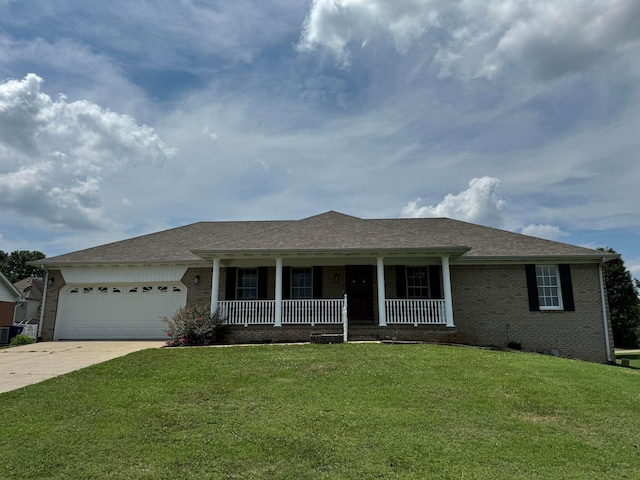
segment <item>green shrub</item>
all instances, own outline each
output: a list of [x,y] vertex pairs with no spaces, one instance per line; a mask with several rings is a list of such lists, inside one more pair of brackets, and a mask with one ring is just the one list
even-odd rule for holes
[[162,319],[168,324],[167,335],[169,338],[166,343],[167,346],[182,346],[205,345],[220,343],[223,338],[224,331],[223,320],[217,310],[212,316],[209,305],[199,305],[192,307],[182,307],[169,319],[165,317]]
[[33,338],[27,335],[23,334],[19,334],[14,337],[13,338],[10,343],[11,346],[15,346],[26,345],[34,343],[35,341]]

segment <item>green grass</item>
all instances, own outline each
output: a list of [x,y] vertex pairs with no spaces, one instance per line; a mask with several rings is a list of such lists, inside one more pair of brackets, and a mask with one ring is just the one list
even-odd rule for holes
[[616,364],[621,365],[623,357],[630,360],[630,367],[638,369],[640,369],[640,353],[628,353],[626,354],[617,354],[616,357]]
[[219,479],[254,478],[302,479],[447,478],[499,479],[536,478],[547,479],[640,478],[640,375],[636,370],[522,353],[427,345],[347,344],[146,350],[0,396],[0,447],[3,455],[0,478]]

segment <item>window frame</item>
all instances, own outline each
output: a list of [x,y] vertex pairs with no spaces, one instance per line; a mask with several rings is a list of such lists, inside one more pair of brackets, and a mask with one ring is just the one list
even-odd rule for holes
[[[540,311],[564,311],[564,307],[562,287],[562,283],[559,265],[555,264],[535,264],[536,287],[538,302],[538,307]],[[549,303],[544,299],[552,299],[557,298],[558,305],[543,305]],[[550,292],[550,294],[545,294],[544,289],[555,290],[555,295]],[[545,284],[546,279],[549,279],[550,284]],[[551,269],[553,269],[553,275],[551,275]],[[542,278],[542,284],[539,282]],[[553,283],[555,280],[555,286]]]
[[[429,268],[428,266],[409,266],[405,266],[406,296],[407,299],[431,299],[431,282]],[[415,272],[419,270],[425,273],[423,277],[426,281],[426,285],[417,285],[413,284],[418,277]],[[426,289],[426,294],[415,295],[415,291],[418,290]]]
[[[258,288],[259,279],[258,268],[238,268],[236,274],[236,300],[257,300],[259,295],[259,286]],[[244,275],[249,275],[251,274],[255,276],[255,285],[247,286],[241,285]],[[256,293],[251,296],[245,296],[244,293],[252,290]]]
[[[291,267],[290,274],[291,274],[290,289],[290,299],[295,300],[310,300],[314,298],[313,267]],[[304,274],[306,278],[308,275],[308,285],[298,286],[295,281],[296,274]],[[304,291],[308,293],[305,295],[299,295],[293,292],[297,291]]]

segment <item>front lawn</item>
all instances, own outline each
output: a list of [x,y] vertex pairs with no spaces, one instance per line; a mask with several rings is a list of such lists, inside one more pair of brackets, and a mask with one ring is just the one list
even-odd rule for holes
[[616,362],[618,365],[622,365],[622,359],[627,359],[630,361],[629,364],[630,367],[640,369],[640,353],[621,353],[616,355]]
[[516,352],[498,352],[469,348],[423,345],[346,344],[342,345],[276,345],[247,347],[163,349],[139,352],[0,396],[2,467],[0,478],[242,479],[247,478],[301,479],[310,478],[430,478],[545,479],[640,478],[640,375],[636,370]]

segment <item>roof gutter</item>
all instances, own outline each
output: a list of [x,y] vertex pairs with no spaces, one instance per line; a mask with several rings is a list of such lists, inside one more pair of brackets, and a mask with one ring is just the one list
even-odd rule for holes
[[200,257],[199,259],[179,260],[129,260],[103,260],[81,261],[56,262],[46,263],[38,261],[27,262],[27,264],[40,268],[46,271],[53,269],[57,269],[66,267],[87,266],[110,266],[114,265],[119,266],[136,266],[159,265],[176,265],[201,266],[208,263]]
[[407,248],[380,248],[374,249],[345,248],[291,249],[219,249],[213,250],[195,249],[190,252],[203,258],[223,258],[249,256],[257,256],[284,257],[297,255],[306,256],[377,256],[395,254],[422,254],[426,255],[433,254],[450,254],[456,258],[472,249],[471,247],[463,246],[450,247],[416,248],[411,247]]
[[513,255],[507,256],[460,256],[456,263],[461,264],[470,263],[468,264],[477,263],[497,262],[504,263],[520,263],[527,262],[532,263],[539,262],[543,263],[556,262],[583,263],[598,263],[607,262],[619,258],[619,255],[607,255],[607,256],[595,254],[592,255],[589,254],[585,255],[542,255],[520,256]]

